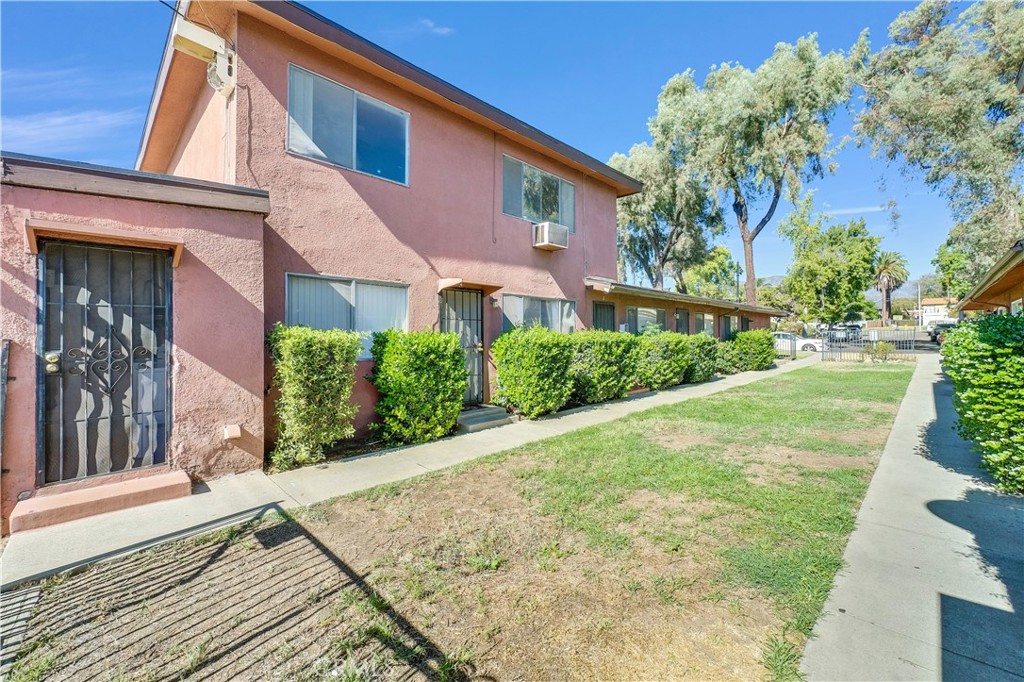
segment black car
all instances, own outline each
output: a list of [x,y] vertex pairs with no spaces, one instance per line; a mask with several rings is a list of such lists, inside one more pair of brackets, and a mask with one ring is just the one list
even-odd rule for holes
[[956,326],[955,323],[937,323],[929,333],[930,338],[933,343],[940,343],[940,336],[942,335],[950,329]]

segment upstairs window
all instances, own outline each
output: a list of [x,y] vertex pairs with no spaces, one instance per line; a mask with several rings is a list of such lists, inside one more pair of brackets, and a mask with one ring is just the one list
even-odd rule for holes
[[575,188],[572,183],[509,156],[503,156],[503,213],[536,223],[543,222],[555,222],[568,227],[570,231],[575,232]]
[[288,133],[288,148],[291,152],[408,185],[408,135],[409,115],[405,112],[339,84],[290,64],[289,70]]
[[503,331],[507,331],[515,327],[524,326],[528,327],[538,324],[551,330],[566,333],[573,332],[575,328],[575,302],[570,300],[541,298],[507,294],[502,296],[503,324]]

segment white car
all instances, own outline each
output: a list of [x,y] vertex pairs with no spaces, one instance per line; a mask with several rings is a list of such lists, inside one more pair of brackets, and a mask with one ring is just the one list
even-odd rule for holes
[[823,344],[821,339],[801,337],[789,332],[774,332],[776,351],[782,353],[788,353],[792,351],[794,347],[799,351],[816,352],[822,352]]

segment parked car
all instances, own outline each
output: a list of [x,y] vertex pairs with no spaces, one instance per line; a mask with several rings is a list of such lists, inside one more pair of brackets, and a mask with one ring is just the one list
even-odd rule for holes
[[823,345],[821,339],[801,337],[789,332],[774,332],[776,352],[787,353],[791,351],[795,344],[795,348],[801,351],[816,352],[821,352]]
[[956,326],[956,323],[936,323],[929,333],[930,338],[932,342],[941,344],[946,331]]
[[849,323],[851,324],[834,324],[824,326],[821,331],[822,337],[833,342],[840,342],[855,341],[860,339],[862,335],[862,330],[859,324]]

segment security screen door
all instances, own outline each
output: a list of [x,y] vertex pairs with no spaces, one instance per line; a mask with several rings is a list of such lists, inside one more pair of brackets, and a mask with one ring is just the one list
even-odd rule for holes
[[168,362],[170,331],[170,255],[162,251],[47,241],[42,251],[42,325],[43,426],[41,455],[37,474],[42,485],[159,464],[166,461],[168,398]]
[[483,399],[483,337],[482,333],[483,291],[466,289],[448,289],[441,292],[440,313],[440,330],[446,332],[455,332],[460,338],[461,344],[466,354],[467,386],[464,396],[464,404],[473,405],[481,403]]

